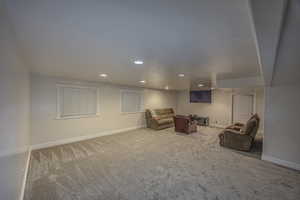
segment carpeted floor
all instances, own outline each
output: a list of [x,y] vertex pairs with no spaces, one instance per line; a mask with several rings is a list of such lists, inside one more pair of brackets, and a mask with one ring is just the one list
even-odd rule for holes
[[201,128],[198,132],[190,135],[177,134],[171,129],[159,131],[154,131],[147,129],[141,129],[137,130],[66,145],[35,151],[32,154],[26,188],[25,200],[164,200],[204,200],[208,199],[215,200],[240,200],[249,199],[296,200],[300,199],[300,172],[284,168],[250,156],[254,154],[243,154],[219,146],[217,135],[220,130],[211,128]]

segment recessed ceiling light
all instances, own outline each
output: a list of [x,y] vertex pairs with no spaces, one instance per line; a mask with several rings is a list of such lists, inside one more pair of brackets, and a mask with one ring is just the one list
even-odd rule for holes
[[178,74],[179,77],[184,77],[186,75],[182,74]]
[[169,86],[165,86],[165,89],[168,90],[169,88]]
[[205,85],[203,84],[198,84],[198,87],[203,87]]
[[142,60],[136,60],[135,59],[134,64],[141,65],[144,63]]
[[107,77],[107,74],[100,74],[99,76],[104,78]]
[[143,83],[146,83],[146,81],[144,80],[142,80],[138,82],[145,84]]

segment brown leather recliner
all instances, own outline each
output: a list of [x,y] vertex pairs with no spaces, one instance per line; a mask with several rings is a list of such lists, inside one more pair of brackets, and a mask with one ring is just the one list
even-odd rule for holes
[[190,133],[197,132],[197,122],[192,120],[191,119],[191,118],[187,116],[177,115],[175,116],[174,117],[175,131],[178,132],[189,134]]
[[260,120],[257,114],[255,114],[249,119],[245,125],[240,123],[237,123],[230,126],[224,129],[219,135],[220,141],[220,145],[226,147],[232,148],[238,150],[246,151],[250,151],[251,148],[256,135],[259,127],[259,124]]
[[145,116],[146,114],[146,121],[147,127],[152,129],[159,130],[171,127],[175,126],[174,125],[173,117],[174,115],[174,110],[171,108],[166,108],[164,109],[146,109]]

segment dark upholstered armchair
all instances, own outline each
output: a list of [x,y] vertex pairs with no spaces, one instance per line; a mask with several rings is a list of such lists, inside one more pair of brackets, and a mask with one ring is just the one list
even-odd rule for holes
[[174,125],[173,118],[174,114],[174,110],[171,108],[166,108],[164,109],[147,109],[145,114],[146,116],[146,121],[147,127],[153,129],[158,130],[166,128],[173,127]]
[[191,118],[187,116],[177,115],[175,116],[174,117],[175,131],[178,132],[184,133],[188,134],[193,132],[197,132],[197,122],[192,120],[191,119]]
[[[225,128],[228,129],[232,129],[238,131],[240,131],[243,127],[244,129],[246,124],[241,123],[237,122]],[[248,121],[254,118],[258,119],[259,120],[258,114],[253,114],[255,115],[252,115]]]
[[260,120],[257,114],[255,114],[249,119],[245,125],[240,123],[237,123],[230,126],[224,129],[219,135],[220,141],[220,145],[226,147],[232,148],[238,150],[246,151],[250,151],[252,145],[258,130]]

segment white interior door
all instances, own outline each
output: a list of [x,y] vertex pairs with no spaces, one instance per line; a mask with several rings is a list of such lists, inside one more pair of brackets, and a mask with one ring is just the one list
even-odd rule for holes
[[246,123],[253,113],[253,106],[254,96],[252,95],[234,95],[233,98],[233,123],[238,122],[242,123]]

